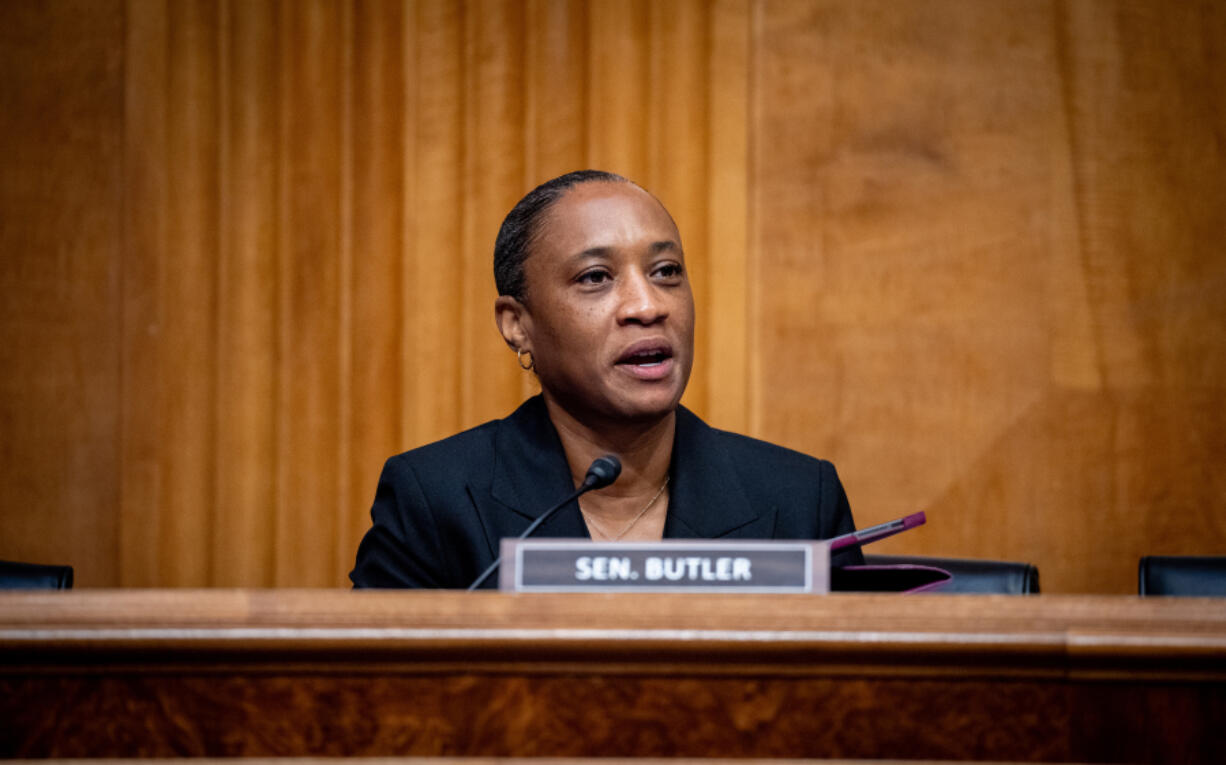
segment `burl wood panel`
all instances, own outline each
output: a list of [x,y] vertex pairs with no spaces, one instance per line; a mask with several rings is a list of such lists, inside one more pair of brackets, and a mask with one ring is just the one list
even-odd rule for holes
[[335,591],[180,591],[0,595],[0,756],[611,756],[923,758],[1026,761],[1215,762],[1226,756],[1226,611],[1207,599],[941,597],[535,596],[453,593],[350,593]]
[[333,674],[197,675],[182,673],[15,680],[0,676],[0,694],[22,703],[5,710],[7,735],[0,736],[0,752],[17,757],[320,756],[466,756],[921,757],[948,759],[1068,761],[1070,721],[1065,689],[1031,682],[916,681],[855,678],[762,678],[594,676],[582,670],[562,676],[456,674],[440,677],[400,676],[356,677]]
[[659,195],[681,226],[698,304],[697,361],[686,403],[714,423],[835,460],[862,525],[926,509],[929,527],[881,544],[881,551],[1023,559],[1039,565],[1047,592],[1131,592],[1142,553],[1219,553],[1226,548],[1226,479],[1213,467],[1226,458],[1226,321],[1220,211],[1226,209],[1225,6],[1214,2],[781,0],[643,1],[251,0],[0,3],[0,424],[0,557],[75,564],[78,586],[343,586],[384,457],[503,414],[534,389],[492,327],[491,240],[503,213],[535,182],[589,164],[631,175]]

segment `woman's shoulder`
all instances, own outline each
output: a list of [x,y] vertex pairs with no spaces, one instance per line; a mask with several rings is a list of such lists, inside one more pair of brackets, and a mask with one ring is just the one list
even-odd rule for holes
[[444,438],[404,451],[389,458],[388,466],[412,467],[415,471],[464,472],[470,470],[475,466],[487,464],[493,458],[500,432],[509,430],[512,435],[517,435],[545,415],[543,405],[537,396],[525,402],[505,418],[491,420]]
[[480,453],[492,444],[493,434],[500,420],[493,420],[432,442],[409,449],[392,456],[388,461],[426,465],[433,463],[453,464],[458,461],[465,461]]
[[711,426],[688,410],[680,406],[678,424],[699,447],[717,448],[729,457],[742,470],[752,472],[768,469],[772,471],[786,470],[823,473],[834,470],[832,462],[775,443]]

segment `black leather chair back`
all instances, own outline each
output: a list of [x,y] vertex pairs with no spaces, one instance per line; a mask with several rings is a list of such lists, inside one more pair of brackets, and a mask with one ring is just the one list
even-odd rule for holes
[[73,585],[73,570],[71,566],[33,564],[0,560],[0,589],[59,589],[64,590],[71,589]]
[[1040,593],[1038,568],[1028,563],[988,560],[917,556],[865,555],[866,565],[924,565],[946,570],[952,574],[952,580],[933,591],[943,593],[1013,594],[1036,594]]
[[1140,595],[1177,596],[1226,596],[1226,556],[1147,556],[1140,559],[1138,577],[1138,590]]

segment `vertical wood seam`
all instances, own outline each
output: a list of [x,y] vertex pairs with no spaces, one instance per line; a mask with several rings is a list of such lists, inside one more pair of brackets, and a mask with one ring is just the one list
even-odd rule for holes
[[592,39],[590,4],[582,3],[578,12],[582,14],[580,26],[583,32],[583,46],[579,60],[582,67],[580,78],[584,85],[581,89],[581,100],[579,117],[580,123],[580,148],[583,167],[574,169],[590,169],[592,164],[590,123],[591,115]]
[[410,373],[408,361],[412,353],[412,335],[407,329],[407,309],[412,291],[413,270],[411,261],[417,234],[418,221],[415,204],[419,197],[416,168],[418,103],[417,76],[418,69],[417,4],[414,0],[402,0],[402,46],[401,57],[402,79],[403,146],[401,159],[402,189],[401,245],[399,254],[400,280],[396,315],[399,353],[397,364],[400,383],[398,394],[400,398],[396,449],[402,448],[413,428],[410,418],[417,412],[411,405],[417,394],[416,377]]
[[761,67],[760,53],[763,30],[763,16],[762,0],[748,0],[750,4],[748,34],[746,101],[747,183],[749,187],[746,197],[746,244],[748,251],[745,264],[747,343],[747,360],[748,370],[746,382],[748,415],[747,430],[750,436],[761,437],[763,414],[761,372],[762,366],[761,343],[756,341],[762,331],[761,298],[761,233],[759,229],[759,214],[761,191],[757,176],[758,154],[758,129],[762,122],[757,80]]
[[285,513],[285,488],[288,477],[283,440],[287,431],[287,414],[285,398],[288,330],[285,318],[288,312],[289,291],[286,271],[288,267],[289,190],[287,147],[289,139],[290,43],[290,0],[282,0],[278,10],[278,49],[276,57],[278,64],[278,144],[276,148],[277,249],[275,270],[277,302],[275,321],[276,355],[274,394],[275,419],[274,426],[274,442],[276,479],[274,488],[272,576],[274,585],[282,584],[280,572],[281,521]]
[[537,116],[539,97],[537,78],[533,75],[538,70],[533,53],[540,50],[542,46],[540,31],[543,24],[540,12],[540,3],[528,0],[525,4],[525,24],[524,45],[520,46],[520,64],[523,75],[523,85],[522,100],[524,107],[521,114],[521,146],[524,157],[522,166],[521,187],[525,189],[532,188],[534,179],[538,174],[539,157],[536,149],[536,139],[539,127]]
[[336,496],[337,506],[332,509],[332,518],[335,525],[334,570],[344,568],[344,545],[348,540],[341,521],[349,497],[352,420],[350,401],[352,390],[351,378],[353,371],[352,346],[353,256],[354,135],[353,124],[354,94],[354,11],[352,2],[341,2],[341,83],[339,96],[341,101],[340,158],[341,165],[339,199],[340,236],[338,266],[338,348],[339,364],[337,385],[339,442],[336,457],[338,461]]
[[756,46],[753,21],[754,0],[740,0],[747,22],[743,29],[745,66],[742,110],[738,117],[742,124],[744,164],[739,181],[742,185],[741,209],[736,213],[743,216],[743,233],[739,246],[745,249],[740,274],[744,298],[740,319],[743,347],[746,352],[745,364],[741,373],[742,388],[737,405],[742,411],[741,426],[751,435],[759,425],[753,416],[753,377],[754,371],[748,351],[755,346],[754,333],[760,330],[760,318],[754,312],[756,305],[752,297],[758,288],[758,277],[754,267],[758,259],[753,236],[755,219],[752,193],[756,185],[754,172],[755,162],[754,148],[755,144],[754,116],[756,63],[754,53]]
[[[153,257],[154,269],[153,289],[156,296],[155,317],[159,331],[154,353],[154,365],[158,370],[160,383],[164,362],[164,338],[166,301],[165,264],[160,258],[168,249],[169,240],[168,201],[169,183],[167,183],[158,202],[159,208],[158,253]],[[161,160],[162,168],[171,168],[171,111],[169,107],[173,76],[171,71],[172,53],[170,0],[161,3],[165,7],[162,45],[165,68],[162,73],[160,101],[164,104],[161,117],[162,151]],[[156,485],[153,495],[157,504],[148,515],[155,523],[154,538],[156,548],[152,554],[158,566],[154,576],[160,578],[162,555],[166,546],[164,537],[165,525],[162,521],[165,498],[165,470],[160,454],[155,465]],[[159,384],[157,406],[154,411],[155,428],[160,442],[164,430],[166,397]]]
[[595,133],[596,127],[592,115],[591,94],[594,90],[597,65],[594,60],[596,53],[594,42],[596,38],[594,27],[595,22],[589,4],[585,3],[583,23],[584,37],[583,108],[583,136],[584,164],[586,168],[592,168],[595,159],[593,149],[596,144]]
[[128,329],[126,299],[129,275],[128,260],[131,250],[130,212],[131,208],[131,166],[128,111],[132,51],[130,44],[132,17],[131,0],[127,0],[123,5],[121,24],[123,45],[120,69],[123,84],[120,103],[122,148],[120,173],[121,187],[119,236],[120,246],[117,269],[118,306],[116,328],[117,333],[118,371],[116,410],[117,414],[115,439],[118,474],[115,486],[115,512],[116,524],[115,547],[115,578],[117,586],[124,586],[127,568],[124,563],[125,485],[129,475],[128,452],[125,439],[130,408],[127,393],[130,383],[126,360]]
[[640,54],[646,59],[641,69],[640,91],[645,105],[646,119],[639,121],[640,126],[634,137],[642,151],[647,165],[642,169],[645,177],[636,181],[660,194],[663,180],[659,167],[663,153],[659,148],[664,139],[660,129],[664,106],[662,102],[668,95],[655,85],[662,80],[662,61],[665,44],[659,39],[668,25],[660,22],[660,14],[664,13],[664,4],[652,3],[644,7],[646,27],[646,44]]
[[230,94],[229,25],[230,0],[218,0],[217,85],[218,180],[217,185],[217,254],[214,271],[215,288],[214,335],[214,352],[212,402],[213,417],[211,458],[212,462],[212,501],[210,505],[210,528],[207,565],[209,585],[217,585],[216,552],[221,542],[220,535],[220,453],[221,445],[220,430],[224,417],[222,397],[221,393],[223,369],[227,362],[223,355],[224,321],[223,303],[226,278],[233,254],[228,233],[231,229],[232,220],[228,179],[232,168],[232,156],[228,126],[231,120]]
[[[207,344],[211,356],[209,363],[212,373],[205,376],[209,381],[208,401],[209,415],[206,419],[205,475],[203,483],[206,493],[204,512],[205,531],[200,542],[204,547],[204,581],[211,584],[214,580],[216,565],[215,548],[206,542],[216,533],[218,522],[219,420],[217,416],[217,402],[219,398],[218,370],[221,362],[220,343],[220,310],[221,260],[218,256],[222,240],[221,215],[222,190],[221,157],[225,140],[224,135],[216,135],[217,145],[205,166],[205,171],[213,176],[211,180],[214,186],[210,191],[214,208],[211,212],[212,221],[206,221],[206,226],[211,223],[215,228],[213,232],[214,245],[219,250],[213,253],[209,267],[211,274],[212,288],[208,303],[211,314],[209,323],[212,342]],[[220,83],[223,65],[221,60],[224,32],[221,26],[223,0],[218,0],[214,21],[218,25],[214,32],[216,36],[212,43],[212,53],[219,58],[211,73],[211,97],[214,103],[214,122],[211,129],[220,133],[223,122],[222,87]]]
[[459,299],[453,309],[457,326],[460,330],[458,343],[460,354],[459,374],[456,383],[459,387],[457,399],[459,412],[453,415],[452,429],[470,425],[469,390],[474,372],[471,358],[473,346],[467,320],[467,295],[464,286],[471,277],[468,250],[474,246],[474,201],[468,181],[472,176],[474,163],[472,146],[475,139],[475,128],[471,121],[472,115],[471,96],[476,87],[475,76],[480,69],[472,64],[476,52],[476,32],[473,28],[480,13],[475,13],[468,2],[461,2],[459,6],[461,16],[458,26],[461,34],[459,63],[460,71],[457,79],[462,87],[457,99],[462,136],[459,142],[458,187],[462,196],[460,230],[460,287],[457,291]]

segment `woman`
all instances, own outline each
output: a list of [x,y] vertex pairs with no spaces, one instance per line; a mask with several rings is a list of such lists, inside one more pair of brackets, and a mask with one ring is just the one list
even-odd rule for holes
[[[496,557],[501,538],[518,536],[538,515],[579,486],[592,460],[609,452],[620,456],[623,472],[610,487],[589,493],[548,520],[534,536],[636,541],[676,538],[822,539],[854,530],[847,499],[832,465],[784,448],[711,428],[679,404],[693,364],[694,308],[680,236],[669,214],[652,195],[618,175],[584,170],[547,181],[523,198],[505,218],[495,246],[496,322],[522,367],[538,375],[542,391],[508,417],[391,458],[384,467],[372,511],[373,526],[361,542],[351,579],[357,587],[467,588]],[[858,548],[835,554],[835,564],[861,562]]]

